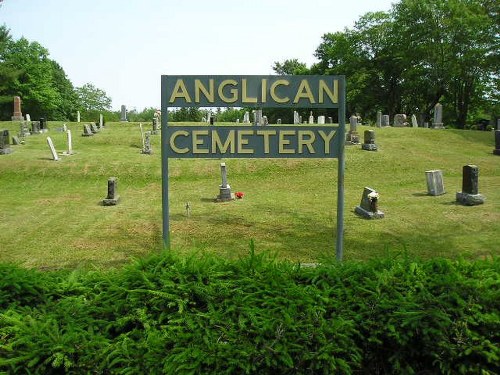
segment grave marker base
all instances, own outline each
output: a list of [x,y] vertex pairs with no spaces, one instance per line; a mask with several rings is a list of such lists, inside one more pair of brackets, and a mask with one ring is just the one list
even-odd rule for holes
[[471,206],[483,204],[485,202],[485,198],[483,195],[479,194],[470,194],[461,192],[457,192],[456,195],[456,201],[462,205]]
[[377,147],[376,144],[362,144],[362,150],[373,151],[377,151]]
[[110,206],[117,205],[120,199],[120,196],[118,195],[114,198],[107,198],[103,199],[102,204],[105,206]]
[[373,212],[366,210],[359,206],[356,206],[355,211],[355,213],[362,217],[369,219],[379,219],[384,218],[384,213],[378,209],[377,212]]

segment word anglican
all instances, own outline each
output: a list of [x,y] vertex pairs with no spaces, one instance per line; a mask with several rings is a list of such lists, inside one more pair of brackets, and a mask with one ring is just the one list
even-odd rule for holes
[[336,132],[336,128],[310,127],[306,129],[299,129],[295,127],[277,127],[273,129],[258,129],[251,127],[222,127],[218,128],[196,127],[181,127],[173,126],[167,128],[168,146],[168,157],[186,158],[195,157],[213,157],[218,156],[244,158],[253,158],[257,157],[266,158],[303,157],[328,158],[335,157],[334,141]]
[[331,76],[165,76],[166,80],[163,84],[165,89],[168,106],[197,106],[236,105],[283,106],[322,107],[338,105],[338,78]]

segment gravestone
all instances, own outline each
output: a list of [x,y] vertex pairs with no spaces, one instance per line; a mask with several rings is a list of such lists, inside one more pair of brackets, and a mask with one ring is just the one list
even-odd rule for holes
[[365,187],[362,196],[360,205],[355,207],[355,213],[364,218],[371,219],[377,219],[384,218],[384,213],[378,209],[378,205],[379,195],[373,188]]
[[318,123],[319,125],[324,124],[325,124],[325,116],[318,116]]
[[309,122],[309,124],[314,124],[314,118],[313,113],[314,112],[310,111]]
[[249,112],[247,111],[245,111],[243,119],[243,123],[250,123],[250,119]]
[[120,198],[120,197],[117,193],[117,181],[116,177],[110,177],[108,180],[107,198],[103,199],[102,204],[105,206],[110,206],[115,205],[119,202]]
[[62,155],[73,155],[74,153],[73,149],[72,148],[72,137],[71,130],[68,129],[66,132],[67,138],[67,151],[62,153],[64,154]]
[[261,125],[262,117],[262,110],[253,110],[252,112],[254,119],[254,125]]
[[54,161],[58,161],[59,159],[59,158],[56,151],[52,141],[51,137],[47,137],[47,143],[50,149],[52,156],[52,157]]
[[96,125],[95,123],[91,123],[90,126],[91,131],[94,135],[95,134],[99,132],[99,130]]
[[483,204],[486,198],[480,194],[479,195],[478,186],[479,168],[475,165],[465,165],[463,168],[462,191],[456,193],[456,201],[461,204],[469,206]]
[[94,134],[91,129],[89,124],[84,124],[82,136],[87,136],[85,137],[91,136],[95,135]]
[[382,125],[382,113],[381,111],[377,111],[376,124],[376,126],[380,128]]
[[26,114],[26,121],[30,122],[31,120],[30,114]]
[[221,171],[221,175],[222,181],[220,186],[219,187],[219,194],[216,199],[216,201],[221,202],[234,200],[235,198],[234,194],[231,193],[231,189],[229,183],[228,185],[227,176],[226,163],[221,163],[220,165]]
[[293,124],[300,124],[301,122],[300,118],[299,117],[299,113],[297,111],[293,111]]
[[238,124],[240,123],[240,119],[238,117],[235,122]]
[[48,130],[47,120],[46,122],[45,118],[40,118],[40,122],[39,120],[40,126],[40,130],[38,130],[42,133],[44,133],[48,132],[49,128]]
[[437,196],[445,194],[442,171],[440,170],[431,170],[425,171],[427,186],[428,194],[432,196]]
[[436,129],[444,129],[444,127],[442,121],[442,105],[439,103],[437,103],[434,108],[433,128]]
[[365,130],[364,133],[364,142],[362,145],[362,150],[373,151],[377,151],[377,146],[375,143],[375,131],[373,130]]
[[333,118],[332,117],[328,117],[327,120],[327,122],[328,124],[332,124],[333,122]]
[[346,135],[346,144],[348,145],[359,144],[359,135],[357,131],[357,122],[358,120],[356,116],[352,115],[350,118],[350,129],[348,133]]
[[282,124],[282,121],[280,117],[278,120],[277,118],[277,124],[280,125]]
[[141,151],[141,153],[146,154],[152,154],[151,139],[151,133],[150,131],[146,131],[144,134],[144,139],[143,148]]
[[104,127],[104,119],[102,114],[100,114],[99,117],[99,127],[102,128]]
[[403,127],[407,126],[407,116],[404,114],[396,114],[394,117],[394,121],[393,126],[396,127]]
[[4,129],[6,130],[0,130],[0,155],[3,155],[12,153],[12,149],[10,147],[10,139],[9,130]]
[[417,118],[415,114],[412,114],[411,119],[412,127],[414,128],[418,128],[418,123]]
[[158,118],[154,117],[152,121],[152,130],[151,134],[156,135],[158,134],[159,130],[158,122]]
[[429,128],[429,123],[428,122],[424,122],[423,125],[424,128]]
[[262,124],[260,125],[265,126],[266,126],[270,123],[268,123],[268,119],[267,116],[263,116],[262,119]]
[[121,111],[120,122],[128,122],[127,117],[127,112],[126,107],[125,105],[121,105]]
[[20,145],[21,143],[21,142],[18,136],[13,136],[12,139],[12,145]]
[[11,118],[12,121],[22,121],[25,119],[24,118],[21,111],[21,98],[18,96],[14,96],[13,101],[13,114]]
[[30,135],[31,134],[29,130],[29,128],[28,121],[23,121],[21,122],[20,123],[20,128],[19,135],[22,139],[23,138]]
[[62,130],[63,132],[67,132],[68,130],[68,129],[66,124],[63,124]]
[[498,155],[500,155],[500,130],[495,130],[494,134],[495,136],[495,149],[493,150],[493,154]]
[[81,122],[81,118],[80,111],[77,111],[77,122],[80,123]]
[[40,122],[38,121],[32,121],[31,124],[31,134],[39,134],[40,132]]
[[214,115],[210,115],[209,118],[209,123],[210,125],[214,125],[215,121],[215,117]]
[[390,119],[389,115],[382,115],[382,117],[381,126],[384,127],[390,126]]
[[[303,116],[299,115],[299,123],[300,125],[303,121],[302,122],[302,117]],[[305,121],[304,122],[305,124]]]

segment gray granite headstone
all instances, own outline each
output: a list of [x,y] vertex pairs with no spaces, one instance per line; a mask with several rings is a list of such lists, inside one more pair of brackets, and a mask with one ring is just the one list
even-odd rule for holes
[[439,103],[437,103],[434,108],[433,128],[436,129],[442,129],[444,128],[442,120],[442,105]]
[[5,129],[6,130],[0,130],[0,155],[3,155],[12,153],[12,149],[10,147],[10,137],[9,130]]
[[327,122],[328,124],[332,124],[333,122],[333,118],[332,117],[328,117],[327,120]]
[[95,123],[91,123],[90,126],[91,132],[95,134],[99,132],[99,130],[96,125]]
[[418,126],[417,118],[415,114],[412,114],[411,119],[412,126],[413,128],[417,128]]
[[128,122],[127,115],[127,110],[125,105],[121,105],[121,111],[120,122]]
[[495,130],[494,134],[495,136],[495,149],[493,150],[493,154],[498,155],[500,155],[500,130]]
[[364,218],[371,219],[377,219],[384,218],[384,213],[378,209],[378,205],[379,195],[373,188],[365,187],[362,196],[360,205],[355,207],[355,213]]
[[120,198],[120,197],[117,193],[117,181],[116,177],[111,177],[108,179],[108,183],[107,196],[102,202],[104,206],[110,206],[115,205],[119,202]]
[[89,136],[93,136],[94,134],[91,129],[89,124],[84,124],[83,129],[82,137],[83,136],[87,137]]
[[373,130],[365,130],[364,133],[364,143],[362,144],[362,148],[363,150],[372,151],[377,151],[377,146],[375,143],[375,131]]
[[437,196],[445,194],[442,171],[440,170],[430,170],[425,172],[427,184],[428,195]]
[[381,124],[382,127],[390,126],[390,119],[389,115],[382,115],[382,119]]
[[280,125],[282,124],[282,121],[280,117],[278,120],[277,118],[277,124]]
[[269,124],[267,116],[263,116],[262,118],[262,122],[261,125],[263,126],[267,126]]
[[404,114],[396,114],[394,117],[394,121],[393,126],[396,127],[403,127],[407,126],[407,116]]
[[13,136],[12,139],[12,145],[21,145],[21,142],[18,136]]
[[423,125],[424,128],[429,128],[429,123],[428,122],[424,122]]
[[299,117],[299,113],[296,111],[294,111],[293,114],[294,118],[293,116],[293,124],[300,124],[301,122],[301,121]]
[[456,201],[461,204],[469,206],[478,205],[484,203],[485,199],[481,194],[479,194],[478,186],[479,168],[475,165],[465,165],[463,168],[462,192],[456,192]]
[[358,119],[356,116],[352,115],[349,120],[350,122],[350,128],[347,134],[346,135],[346,142],[344,142],[348,145],[359,144],[359,135],[357,131],[357,125]]
[[31,124],[31,134],[39,134],[40,132],[40,122],[38,121],[32,121]]
[[220,164],[221,171],[221,175],[222,181],[220,186],[219,187],[219,194],[216,199],[216,201],[222,202],[226,201],[230,201],[235,199],[234,194],[231,193],[231,189],[227,179],[227,171],[225,162]]
[[152,133],[153,135],[157,135],[159,130],[158,123],[158,118],[154,117],[152,121]]
[[381,111],[377,111],[376,124],[376,126],[380,128],[382,125],[382,113]]
[[23,138],[30,135],[31,134],[29,130],[29,122],[27,121],[23,121],[21,122],[20,123],[20,130],[19,135],[22,139]]
[[145,154],[149,154],[149,155],[153,153],[151,145],[151,133],[150,131],[146,131],[144,134],[144,145],[142,150],[141,153]]
[[40,118],[40,131],[41,133],[45,133],[49,131],[47,122],[45,118]]

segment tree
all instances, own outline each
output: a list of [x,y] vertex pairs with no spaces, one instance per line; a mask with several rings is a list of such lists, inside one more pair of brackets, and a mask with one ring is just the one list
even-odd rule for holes
[[110,110],[112,100],[107,96],[105,91],[95,87],[92,83],[86,83],[81,87],[77,87],[75,91],[78,97],[80,110],[85,111],[106,111]]
[[275,62],[273,66],[273,70],[280,75],[304,75],[311,74],[305,63],[299,62],[298,59],[286,59],[283,63]]

